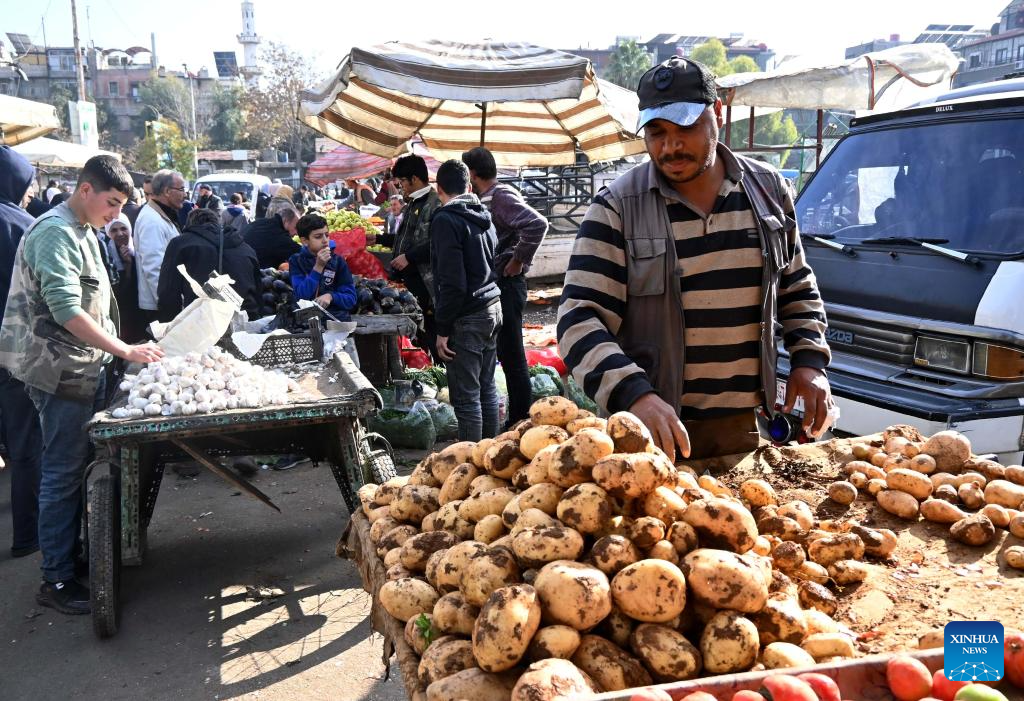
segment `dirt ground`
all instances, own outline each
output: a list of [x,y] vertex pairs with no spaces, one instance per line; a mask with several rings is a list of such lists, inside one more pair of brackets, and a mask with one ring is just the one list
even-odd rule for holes
[[119,700],[212,699],[403,701],[406,697],[397,670],[385,681],[380,636],[371,635],[368,620],[369,603],[352,563],[335,558],[335,546],[345,524],[347,513],[328,467],[304,464],[288,472],[261,471],[252,481],[283,509],[280,515],[207,472],[185,478],[168,470],[149,531],[149,550],[142,567],[124,569],[122,625],[118,635],[104,642],[94,637],[89,616],[65,616],[36,605],[34,595],[39,583],[40,555],[11,560],[10,472],[0,470],[0,583],[0,698],[7,700],[65,698]]

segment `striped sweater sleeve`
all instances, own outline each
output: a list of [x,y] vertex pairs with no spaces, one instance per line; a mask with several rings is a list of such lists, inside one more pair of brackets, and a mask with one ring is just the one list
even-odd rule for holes
[[[789,353],[792,367],[811,367],[824,370],[832,359],[826,339],[826,318],[824,305],[819,292],[815,276],[806,260],[798,228],[794,226],[788,242],[791,262],[782,272],[777,300],[779,320],[783,330],[783,344]],[[796,220],[795,208],[791,189],[786,186],[784,206],[787,217]]]
[[627,285],[626,249],[618,212],[608,191],[604,188],[596,195],[585,216],[573,246],[558,311],[557,333],[560,352],[574,379],[597,404],[609,412],[626,410],[641,396],[655,391],[644,371],[627,357],[614,337],[621,326],[626,309]]

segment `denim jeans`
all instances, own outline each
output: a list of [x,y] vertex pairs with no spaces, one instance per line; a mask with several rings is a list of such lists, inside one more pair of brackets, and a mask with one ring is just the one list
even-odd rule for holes
[[38,504],[40,480],[40,462],[42,447],[42,440],[38,414],[22,383],[10,375],[6,369],[0,369],[0,436],[7,448],[11,473],[11,506],[13,521],[13,549],[31,548],[38,541]]
[[28,388],[29,395],[38,410],[43,442],[42,449],[38,539],[43,558],[42,569],[46,582],[58,582],[72,579],[74,575],[74,556],[78,548],[82,511],[82,482],[85,468],[92,454],[92,447],[84,426],[102,406],[105,393],[105,373],[102,373],[94,402],[83,402],[62,398],[33,387]]
[[502,325],[501,304],[495,303],[485,309],[458,319],[448,340],[448,347],[456,356],[446,364],[450,397],[458,421],[460,441],[476,441],[497,435],[499,427],[497,390],[494,377],[496,364],[496,347],[499,331]]
[[527,299],[527,286],[525,275],[499,278],[498,283],[501,293],[502,324],[498,339],[497,357],[501,364],[505,377],[509,396],[508,417],[507,424],[511,425],[529,417],[529,408],[532,402],[532,391],[522,335],[523,314]]

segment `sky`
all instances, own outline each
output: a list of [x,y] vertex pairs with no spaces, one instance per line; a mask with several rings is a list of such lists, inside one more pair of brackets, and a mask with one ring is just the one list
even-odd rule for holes
[[[264,39],[285,43],[309,56],[321,75],[329,75],[353,45],[363,46],[392,40],[453,39],[468,41],[483,39],[527,41],[552,48],[607,47],[618,35],[648,38],[658,33],[726,35],[737,32],[764,42],[780,56],[800,55],[823,61],[842,59],[844,47],[895,34],[912,41],[929,23],[992,25],[1009,0],[860,0],[843,2],[815,0],[738,0],[698,3],[683,0],[643,3],[557,0],[520,0],[455,4],[396,0],[389,3],[357,2],[255,0],[256,31]],[[155,31],[159,63],[175,70],[185,61],[193,72],[205,65],[214,74],[212,51],[236,50],[241,63],[242,53],[235,36],[242,29],[239,0],[172,3],[143,0],[77,0],[81,41],[105,48],[150,47],[150,31]],[[70,0],[0,0],[1,31],[27,33],[35,43],[47,45],[69,47],[72,43]]]

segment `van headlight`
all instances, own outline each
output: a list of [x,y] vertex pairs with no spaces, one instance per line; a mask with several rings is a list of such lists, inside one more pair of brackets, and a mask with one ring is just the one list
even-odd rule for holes
[[973,373],[983,377],[999,380],[1019,380],[1024,378],[1024,350],[1017,348],[981,342],[974,342]]
[[960,341],[932,337],[918,336],[916,343],[914,357],[914,364],[936,370],[942,370],[962,374],[969,374],[971,370],[971,347],[969,343]]

